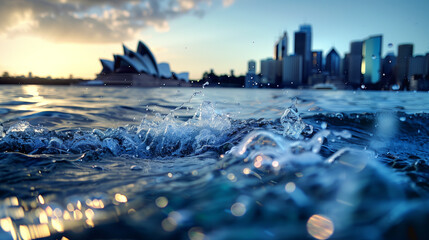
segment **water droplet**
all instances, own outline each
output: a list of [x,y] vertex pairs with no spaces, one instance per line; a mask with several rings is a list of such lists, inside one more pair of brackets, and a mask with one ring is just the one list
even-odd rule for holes
[[296,187],[295,183],[291,182],[290,182],[286,184],[285,187],[286,192],[291,193],[295,191]]
[[392,86],[392,90],[395,90],[396,91],[400,89],[399,85],[396,84]]
[[161,208],[165,208],[168,204],[168,199],[166,197],[160,196],[162,197],[158,197],[155,201],[155,202],[157,206],[157,207]]
[[244,215],[246,212],[246,207],[243,203],[237,202],[238,203],[234,203],[231,207],[231,211],[232,215],[237,216],[235,217],[240,217]]
[[144,169],[142,167],[137,165],[134,165],[129,168],[134,171],[140,171]]
[[321,125],[322,130],[323,129],[326,129],[327,127],[327,123],[325,122],[324,121]]
[[406,117],[401,117],[398,119],[402,122],[406,121]]

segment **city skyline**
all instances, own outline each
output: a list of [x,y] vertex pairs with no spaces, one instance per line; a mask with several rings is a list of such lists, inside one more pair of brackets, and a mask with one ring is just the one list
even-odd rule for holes
[[[413,1],[413,5],[399,1],[388,1],[349,3],[333,0],[322,3],[318,1],[302,1],[298,3],[291,1],[269,1],[265,4],[252,0],[212,0],[177,0],[175,6],[161,6],[156,13],[143,18],[143,23],[129,24],[139,19],[139,15],[132,12],[131,6],[140,2],[146,5],[139,8],[155,9],[151,4],[163,1],[121,1],[131,5],[109,5],[110,1],[105,0],[93,4],[83,0],[75,4],[80,5],[79,11],[65,10],[66,15],[75,16],[75,20],[65,19],[51,13],[53,20],[57,20],[59,25],[75,33],[69,37],[57,29],[53,23],[46,23],[46,15],[51,12],[40,12],[35,3],[24,8],[28,1],[19,0],[11,2],[2,2],[2,11],[19,12],[25,10],[18,18],[3,14],[0,29],[0,50],[3,56],[0,60],[0,72],[8,71],[12,75],[28,75],[28,71],[38,76],[65,77],[71,75],[91,79],[101,71],[98,58],[111,58],[111,53],[122,53],[121,43],[130,46],[138,40],[147,42],[159,62],[169,62],[179,71],[190,71],[190,79],[199,79],[206,70],[214,69],[217,74],[229,73],[232,68],[237,75],[244,75],[247,70],[247,61],[253,58],[256,62],[273,56],[273,47],[280,36],[287,30],[289,36],[288,53],[293,53],[293,33],[299,30],[299,26],[305,23],[312,25],[312,51],[321,50],[325,57],[333,46],[342,57],[349,51],[350,43],[376,35],[383,35],[382,57],[392,51],[396,56],[398,45],[411,42],[414,46],[414,55],[422,55],[429,51],[429,31],[424,25],[429,19],[425,13],[429,8],[428,1]],[[104,32],[96,30],[92,33],[78,24],[87,24],[84,20],[91,20],[104,31],[107,40],[97,36]],[[102,23],[109,23],[113,25],[110,30],[115,30],[114,20],[124,25],[114,34],[104,29]],[[67,1],[41,1],[65,8]],[[129,33],[121,31],[128,28]],[[67,24],[74,21],[74,25]]]

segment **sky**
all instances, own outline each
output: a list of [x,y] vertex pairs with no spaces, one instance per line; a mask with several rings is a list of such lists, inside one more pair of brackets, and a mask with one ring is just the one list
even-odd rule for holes
[[0,5],[0,74],[6,71],[11,75],[27,75],[31,71],[33,76],[60,78],[69,76],[93,79],[101,70],[100,58],[113,60],[113,54],[122,54],[122,44],[135,50],[140,39],[149,46],[158,62],[168,62],[173,72],[190,72],[190,79],[199,79],[205,71],[213,69],[216,74],[229,74],[232,69],[236,75],[244,74],[247,70],[247,62],[252,59],[256,61],[259,70],[260,60],[273,57],[274,45],[284,30],[288,32],[289,40],[289,54],[293,53],[293,36],[302,24],[312,24],[312,50],[322,50],[325,56],[333,46],[343,56],[349,49],[351,41],[362,40],[374,35],[383,35],[383,55],[392,52],[396,53],[398,45],[404,43],[414,43],[414,55],[429,53],[429,0],[423,0],[290,0],[112,0],[1,0]]

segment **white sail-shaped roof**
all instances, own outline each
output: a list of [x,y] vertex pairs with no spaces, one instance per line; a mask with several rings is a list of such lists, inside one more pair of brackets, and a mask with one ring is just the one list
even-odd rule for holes
[[140,62],[130,58],[130,57],[123,55],[114,55],[115,58],[114,69],[115,72],[120,72],[139,73],[144,72],[146,68]]
[[137,49],[137,53],[144,57],[146,56],[148,57],[151,64],[155,70],[155,71],[158,77],[159,73],[158,66],[155,58],[152,53],[146,45],[141,41],[139,41]]
[[[159,72],[158,71],[156,67],[155,69],[155,67],[150,59],[151,58],[147,55],[143,55],[145,56],[141,56],[143,62],[144,62],[148,69],[148,73],[149,73],[155,76],[159,76]],[[136,53],[139,55],[141,54]]]
[[159,65],[158,63],[159,76],[163,78],[170,78],[172,77],[172,73],[170,69],[170,67],[168,63],[160,63]]
[[129,50],[123,43],[122,47],[123,45],[123,49],[124,55],[129,56],[131,50]]
[[103,69],[102,68],[102,73],[107,73],[105,74],[112,73],[114,70],[114,62],[109,60],[104,59],[100,59],[100,61],[102,65]]
[[180,80],[182,80],[186,82],[189,82],[189,73],[187,72],[184,72],[176,74],[177,78]]
[[148,58],[144,58],[139,54],[133,51],[128,49],[125,45],[123,45],[124,53],[124,55],[128,56],[132,61],[138,61],[143,67],[142,73],[147,73],[153,75],[157,75],[153,67],[151,67],[152,64]]
[[124,55],[114,55],[114,61],[100,59],[103,69],[101,73],[107,74],[112,73],[144,73],[152,75],[152,76],[170,79],[171,78],[189,81],[189,73],[186,72],[177,74],[171,72],[170,65],[167,63],[163,63],[157,64],[156,60],[154,56],[148,47],[141,41],[139,41],[136,52],[132,51],[123,44]]

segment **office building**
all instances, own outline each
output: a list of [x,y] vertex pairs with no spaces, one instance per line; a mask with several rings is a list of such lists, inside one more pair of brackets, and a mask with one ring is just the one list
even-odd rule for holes
[[408,80],[409,85],[407,89],[410,90],[419,90],[421,87],[418,86],[422,83],[423,83],[424,78],[425,64],[425,57],[423,56],[415,56],[410,58],[409,59]]
[[303,60],[302,82],[303,86],[308,84],[308,77],[311,71],[311,51],[312,33],[311,26],[309,25],[302,25],[301,24],[299,32],[295,32],[295,44],[294,48],[295,52],[294,51],[295,55],[301,55]]
[[311,65],[311,74],[320,74],[323,70],[323,58],[322,51],[314,51],[312,52]]
[[301,77],[299,78],[303,81],[299,81],[301,82],[306,81],[303,79],[306,79],[308,75],[306,72],[307,68],[305,66],[305,58],[306,52],[307,34],[304,32],[295,32],[295,38],[294,47],[294,51],[296,56],[301,56],[301,61],[303,61],[302,66]]
[[329,76],[339,77],[340,75],[340,63],[341,59],[339,55],[335,49],[333,47],[330,52],[328,54],[326,58],[325,69],[327,72]]
[[402,44],[398,46],[397,66],[396,67],[396,81],[398,85],[402,88],[409,84],[408,83],[409,60],[413,55],[413,44]]
[[343,77],[344,82],[347,82],[348,80],[348,71],[349,65],[350,53],[346,53],[343,59],[342,58],[341,70],[340,68],[341,77]]
[[390,53],[386,55],[387,56],[383,59],[382,70],[382,75],[381,80],[382,78],[382,85],[383,83],[385,89],[391,89],[392,86],[396,84],[395,77],[395,72],[394,72],[396,64],[396,56],[392,53]]
[[311,65],[312,45],[312,29],[311,25],[307,24],[304,24],[300,26],[300,31],[306,33],[306,36],[305,53],[303,61],[304,61],[304,77],[303,79],[304,85],[308,84],[308,77],[311,73]]
[[271,58],[261,60],[261,72],[260,70],[261,76],[261,83],[269,85],[276,85],[278,81],[279,77],[280,79],[282,75],[281,61],[275,60]]
[[429,54],[428,52],[425,56],[425,69],[424,74],[426,79],[429,80]]
[[276,44],[275,49],[275,60],[281,60],[288,55],[288,36],[286,30],[283,34],[283,35],[278,41]]
[[348,84],[356,88],[357,87],[361,85],[362,81],[361,64],[362,66],[362,50],[363,42],[361,41],[355,41],[350,44],[350,54],[348,58],[347,75],[347,80]]
[[284,57],[282,67],[283,65],[283,72],[282,83],[283,87],[296,88],[302,84],[303,58],[301,55],[291,55],[291,56]]
[[260,83],[260,81],[259,77],[256,73],[256,63],[254,60],[250,60],[248,63],[248,70],[245,77],[245,88],[257,88]]
[[251,73],[256,74],[256,62],[254,60],[250,60],[248,63],[248,73]]
[[381,65],[381,61],[382,39],[382,35],[379,36],[374,36],[367,39],[363,42],[362,53],[362,62],[361,71],[363,75],[363,83],[366,85],[372,85],[380,83]]
[[425,57],[420,55],[419,56],[415,56],[410,58],[409,60],[409,64],[408,79],[415,78],[420,78],[424,75],[425,67]]

